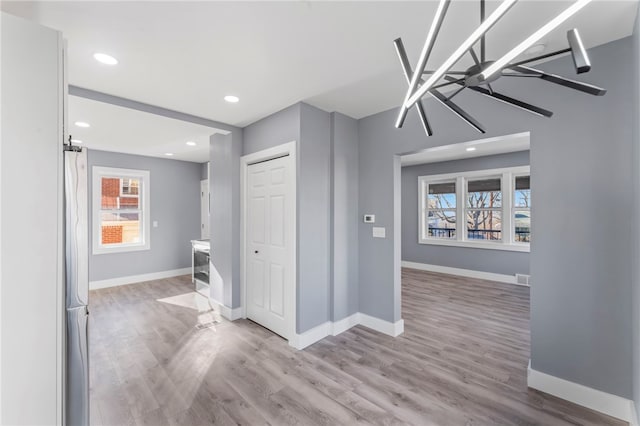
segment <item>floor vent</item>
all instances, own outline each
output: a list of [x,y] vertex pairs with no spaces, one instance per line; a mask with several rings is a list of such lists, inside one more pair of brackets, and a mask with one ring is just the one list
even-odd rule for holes
[[220,323],[220,321],[215,320],[213,321],[204,323],[200,323],[195,326],[196,329],[200,330],[213,327],[215,325]]
[[530,275],[520,274],[515,274],[516,282],[517,284],[524,285],[530,285]]

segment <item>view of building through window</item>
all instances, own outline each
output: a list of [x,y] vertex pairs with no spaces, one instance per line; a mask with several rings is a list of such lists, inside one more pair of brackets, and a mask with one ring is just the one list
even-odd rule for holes
[[110,177],[101,177],[101,210],[100,215],[101,225],[101,244],[106,245],[129,243],[139,243],[141,239],[141,212],[139,195],[140,179],[134,178]]

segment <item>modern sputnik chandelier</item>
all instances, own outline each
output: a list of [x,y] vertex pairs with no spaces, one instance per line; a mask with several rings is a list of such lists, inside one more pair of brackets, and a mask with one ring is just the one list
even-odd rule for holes
[[[399,112],[395,125],[398,129],[402,127],[409,109],[415,106],[425,131],[429,137],[433,134],[421,100],[425,95],[429,94],[464,121],[481,133],[486,133],[481,124],[451,100],[454,96],[467,89],[521,109],[539,116],[550,117],[554,114],[547,110],[496,92],[492,88],[491,83],[501,77],[533,77],[593,95],[601,96],[607,91],[598,87],[552,74],[527,66],[526,64],[565,53],[571,52],[576,72],[580,74],[589,71],[591,67],[589,59],[577,29],[568,30],[567,36],[569,47],[561,50],[515,62],[516,58],[557,27],[589,3],[592,0],[578,0],[519,44],[513,48],[498,60],[487,60],[485,36],[489,29],[499,21],[518,0],[504,0],[491,15],[485,18],[485,0],[480,0],[480,24],[466,40],[436,69],[429,72],[425,69],[451,0],[440,0],[415,70],[412,72],[401,37],[393,41],[408,85],[408,89]],[[463,71],[453,71],[452,67],[467,53],[471,55],[474,65]],[[456,87],[452,94],[445,96],[439,89],[448,86]],[[480,56],[474,49],[474,45],[480,41]],[[423,75],[428,76],[424,81]]]

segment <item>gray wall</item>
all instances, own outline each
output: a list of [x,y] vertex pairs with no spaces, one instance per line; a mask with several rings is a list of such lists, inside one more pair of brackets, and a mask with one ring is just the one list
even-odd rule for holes
[[300,127],[301,131],[298,155],[298,272],[299,287],[298,296],[298,329],[303,332],[328,320],[330,313],[330,250],[331,232],[330,225],[331,203],[331,129],[330,114],[307,104],[300,104]]
[[529,165],[529,151],[518,152],[412,166],[402,168],[402,260],[407,261],[509,275],[513,275],[517,273],[529,274],[529,253],[498,250],[423,244],[418,244],[419,236],[418,177],[423,176]]
[[[200,238],[200,178],[201,166],[197,163],[93,150],[88,150],[89,182],[92,182],[92,166],[100,166],[146,170],[150,170],[151,188],[150,201],[151,205],[150,221],[158,221],[158,228],[151,227],[151,250],[91,255],[89,261],[90,281],[96,281],[126,276],[158,272],[190,267],[191,240]],[[90,226],[90,239],[89,246],[92,247],[92,226]],[[89,189],[89,200],[92,200],[91,183]]]
[[299,142],[300,136],[300,126],[301,104],[295,104],[273,114],[250,125],[244,128],[243,151],[241,152],[245,155],[275,146],[294,141]]
[[640,17],[636,16],[632,41],[632,57],[633,83],[632,87],[633,99],[633,120],[632,124],[633,136],[633,182],[634,206],[633,223],[636,224],[633,229],[632,266],[633,264],[632,299],[633,308],[632,329],[633,357],[632,375],[633,379],[633,398],[636,410],[640,410],[640,261],[640,227],[636,226],[640,223],[640,95]]
[[330,314],[330,251],[331,231],[330,227],[331,195],[331,182],[330,178],[331,162],[331,125],[330,114],[305,104],[299,103],[250,125],[244,128],[243,154],[247,154],[292,141],[297,141],[297,305],[297,332],[301,333],[327,321]]
[[[609,90],[605,97],[595,97],[535,79],[500,79],[493,89],[556,112],[552,119],[533,116],[522,111],[466,91],[456,97],[456,101],[486,126],[488,137],[531,131],[532,190],[536,194],[532,226],[536,233],[530,257],[532,279],[531,300],[531,356],[534,369],[607,392],[629,398],[632,392],[631,364],[631,254],[632,194],[632,94],[627,84],[634,79],[632,64],[632,40],[628,38],[591,49],[593,70],[579,79],[603,86]],[[400,287],[397,253],[400,237],[397,231],[400,182],[398,154],[431,147],[478,139],[481,135],[431,100],[426,100],[426,109],[435,131],[435,136],[426,137],[413,110],[409,115],[404,129],[394,129],[396,108],[359,120],[359,214],[375,213],[378,225],[387,227],[387,239],[372,239],[370,227],[361,223],[359,237],[360,311],[390,321],[400,320],[398,295]],[[571,77],[575,76],[570,56],[540,66],[550,71]]]
[[208,162],[205,162],[200,164],[200,179],[203,180],[207,180],[208,178]]
[[337,113],[331,113],[331,120],[332,196],[332,213],[331,217],[332,241],[331,265],[332,277],[330,302],[331,320],[337,321],[358,312],[358,225],[359,221],[358,210],[358,144],[357,121],[347,116]]
[[242,147],[243,131],[239,129],[233,129],[229,135],[214,134],[210,138],[210,210],[211,280],[211,297],[230,308],[236,308],[240,306],[240,209],[240,159]]

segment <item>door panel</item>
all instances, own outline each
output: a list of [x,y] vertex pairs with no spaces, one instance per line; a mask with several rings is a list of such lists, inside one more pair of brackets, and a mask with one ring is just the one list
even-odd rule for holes
[[246,245],[247,272],[246,289],[247,317],[257,322],[284,337],[289,337],[294,323],[293,307],[295,294],[294,264],[295,244],[293,237],[295,229],[295,206],[293,202],[293,168],[291,158],[288,156],[248,166],[247,172],[246,211],[247,226]]
[[284,317],[284,268],[280,265],[271,263],[270,280],[270,295],[269,300],[271,313],[275,314],[281,317]]
[[255,306],[260,307],[264,307],[264,277],[265,273],[264,262],[260,260],[256,259],[251,259],[251,273],[249,276],[249,280],[252,284],[252,290],[250,293],[252,296],[250,300]]
[[285,241],[285,237],[284,233],[285,229],[284,218],[284,204],[285,200],[284,196],[278,196],[280,195],[271,197],[270,227],[271,243],[273,246],[284,247]]

